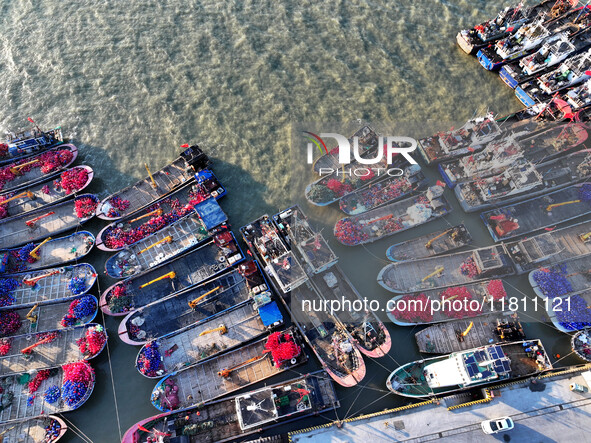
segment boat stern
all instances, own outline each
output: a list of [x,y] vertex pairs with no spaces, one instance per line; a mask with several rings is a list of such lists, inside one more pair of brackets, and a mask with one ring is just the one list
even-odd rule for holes
[[467,54],[472,54],[475,48],[473,44],[469,41],[469,31],[465,30],[462,30],[457,33],[456,37],[456,41],[459,47]]
[[493,71],[499,68],[501,64],[501,62],[497,60],[493,56],[494,52],[492,50],[488,51],[487,48],[480,49],[477,54],[477,58],[480,64],[487,70]]
[[530,107],[534,106],[536,103],[533,99],[525,90],[518,86],[515,89],[515,95],[524,106],[529,108]]
[[505,66],[500,69],[499,74],[500,77],[506,85],[514,89],[518,86],[518,79],[517,81],[518,74],[513,71],[510,66]]

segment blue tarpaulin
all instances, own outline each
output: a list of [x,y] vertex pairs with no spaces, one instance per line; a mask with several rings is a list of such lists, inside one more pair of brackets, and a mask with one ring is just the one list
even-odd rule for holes
[[214,198],[210,198],[200,203],[195,206],[195,210],[201,218],[207,230],[210,230],[219,225],[227,221],[227,216]]
[[267,327],[277,322],[283,323],[283,317],[275,301],[267,304],[259,308],[259,314],[263,324]]
[[201,183],[206,180],[215,177],[212,171],[205,169],[204,170],[198,171],[195,175],[195,177],[198,183]]

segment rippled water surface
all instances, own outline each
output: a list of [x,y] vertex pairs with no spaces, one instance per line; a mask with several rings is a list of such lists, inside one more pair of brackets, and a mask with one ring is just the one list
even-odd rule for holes
[[[310,177],[293,177],[294,152],[290,147],[295,122],[374,122],[387,126],[392,123],[419,126],[428,119],[439,130],[490,109],[502,115],[520,108],[512,91],[455,46],[456,31],[486,19],[506,5],[503,1],[368,0],[311,2],[146,0],[142,1],[5,0],[0,3],[0,130],[22,127],[29,115],[43,128],[59,124],[81,150],[81,159],[98,172],[92,191],[104,196],[145,176],[144,161],[154,170],[175,159],[182,143],[199,143],[214,160],[214,169],[229,191],[222,203],[235,229],[263,213],[274,213],[291,203],[299,193],[296,184]],[[109,318],[111,364],[105,352],[94,364],[99,378],[94,395],[82,409],[65,416],[89,438],[97,442],[114,442],[134,422],[157,411],[148,402],[153,382],[140,376],[133,366],[137,350],[122,344],[116,336],[117,322]],[[388,326],[396,344],[388,357],[369,363],[363,391],[338,389],[343,405],[337,414],[342,418],[406,403],[385,391],[385,376],[398,364],[417,358],[414,330]],[[390,296],[374,282],[387,246],[395,241],[381,241],[366,249],[348,249],[335,244],[331,226],[339,216],[335,207],[321,209],[306,208],[313,222],[322,228],[341,258],[341,263],[363,295],[386,301]],[[490,240],[476,218],[466,216],[458,207],[448,218],[400,235],[396,242],[462,221],[466,221],[480,245]],[[546,336],[551,350],[566,348],[568,341],[543,325],[530,327],[537,336]],[[101,273],[106,255],[96,252],[90,260]],[[296,428],[322,422],[321,418],[297,422]],[[522,279],[514,279],[516,289],[529,291]],[[115,384],[119,425],[113,395],[110,366]],[[300,371],[314,370],[318,366],[311,354],[311,363]],[[95,220],[88,226],[95,232],[104,225]],[[113,282],[105,277],[100,279],[102,290]],[[79,440],[70,432],[70,441]]]

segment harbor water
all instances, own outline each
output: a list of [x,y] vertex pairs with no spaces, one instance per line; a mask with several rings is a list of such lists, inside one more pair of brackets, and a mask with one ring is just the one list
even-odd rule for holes
[[[477,215],[463,213],[450,190],[446,195],[455,208],[447,217],[364,247],[345,248],[334,239],[331,226],[342,216],[337,205],[317,209],[304,203],[303,186],[314,178],[310,168],[302,169],[305,156],[293,142],[302,122],[339,122],[354,128],[362,122],[374,123],[378,129],[396,128],[415,138],[458,125],[475,115],[491,111],[502,116],[521,108],[512,90],[455,45],[456,32],[488,18],[507,5],[507,1],[429,0],[328,0],[324,2],[153,0],[126,2],[119,0],[6,0],[0,3],[0,52],[1,130],[12,130],[26,125],[30,116],[43,128],[61,125],[65,135],[80,148],[80,163],[93,166],[96,178],[88,190],[103,197],[146,176],[145,162],[153,172],[176,158],[184,143],[199,144],[214,161],[214,171],[229,192],[221,202],[234,230],[265,213],[272,214],[296,202],[301,203],[314,226],[319,228],[340,257],[340,263],[362,296],[384,303],[392,296],[375,282],[378,271],[386,264],[385,251],[389,245],[451,225],[465,223],[479,247],[493,243]],[[148,401],[154,381],[141,376],[134,366],[138,349],[124,344],[117,337],[118,319],[104,318],[110,336],[108,351],[92,362],[98,377],[93,397],[79,410],[64,415],[79,431],[69,433],[65,441],[116,442],[133,423],[157,412]],[[337,412],[275,428],[276,433],[403,405],[409,401],[389,393],[385,385],[387,374],[400,364],[419,358],[414,336],[418,329],[387,324],[394,345],[388,356],[377,360],[366,359],[368,373],[358,388],[337,388],[342,407]],[[545,313],[529,310],[521,315],[528,336],[543,339],[549,354],[569,354],[569,337],[543,321]],[[534,297],[525,276],[506,279],[509,295]],[[102,291],[114,282],[102,273],[108,254],[95,251],[88,258],[101,274],[99,281]],[[320,368],[309,349],[310,363],[268,381],[275,382]],[[105,224],[95,219],[85,227],[96,234]],[[436,168],[428,168],[426,174],[437,181]],[[576,364],[578,359],[568,357],[558,364]],[[384,311],[377,314],[386,322]]]

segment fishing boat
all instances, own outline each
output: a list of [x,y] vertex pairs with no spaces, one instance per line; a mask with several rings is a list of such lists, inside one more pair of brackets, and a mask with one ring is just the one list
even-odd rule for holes
[[256,304],[262,306],[270,302],[270,294],[268,285],[256,262],[250,261],[241,264],[216,278],[212,279],[186,290],[171,295],[140,308],[128,314],[121,322],[119,328],[119,336],[126,343],[133,345],[142,345],[150,341],[203,322],[252,299],[256,299]]
[[439,164],[438,168],[446,183],[452,188],[458,183],[472,180],[476,178],[480,179],[501,174],[507,167],[522,159],[535,163],[543,163],[577,149],[584,148],[583,143],[587,140],[588,134],[583,124],[576,124],[558,125],[529,137],[521,139],[518,143],[514,138],[508,137],[492,142],[481,152],[443,163]]
[[[97,247],[103,251],[115,252],[133,244],[162,229],[181,218],[195,212],[197,205],[212,197],[208,189],[195,182],[191,181],[166,196],[158,200],[147,208],[121,218],[102,229],[97,236]],[[204,209],[211,210],[211,202]]]
[[0,359],[0,376],[16,375],[16,374],[54,368],[69,363],[85,360],[89,360],[100,354],[106,345],[107,337],[105,329],[100,324],[92,323],[86,325],[70,327],[65,329],[48,331],[40,333],[20,335],[0,339],[0,345],[2,349],[2,355]]
[[6,133],[6,138],[3,143],[0,143],[0,165],[33,155],[44,151],[54,146],[63,142],[63,135],[60,127],[44,132],[38,127],[33,127],[15,133],[9,132]]
[[446,322],[461,319],[470,319],[496,312],[504,312],[507,304],[506,299],[507,295],[501,280],[491,280],[450,287],[442,289],[433,289],[418,293],[394,296],[388,303],[388,317],[392,323],[398,326],[413,326]]
[[455,187],[454,192],[463,210],[467,212],[474,212],[512,203],[531,198],[557,190],[580,181],[591,176],[591,158],[590,151],[586,149],[537,165],[522,159],[517,161],[500,174],[492,177],[460,183]]
[[32,185],[44,180],[49,177],[55,177],[60,172],[68,168],[75,160],[78,154],[78,149],[73,144],[64,144],[46,151],[38,155],[13,162],[6,165],[0,168],[0,191],[4,193],[24,188]]
[[591,362],[591,329],[585,329],[578,332],[572,336],[571,341],[571,346],[574,353],[582,359],[588,362]]
[[7,250],[0,250],[0,274],[5,273],[16,273],[58,266],[80,259],[87,255],[94,246],[95,238],[89,231],[79,231],[64,237],[60,237],[53,239],[49,238],[38,244],[30,243],[20,248],[16,248]]
[[201,362],[178,372],[173,373],[159,381],[152,392],[151,401],[156,408],[162,411],[168,411],[187,408],[210,401],[271,377],[307,362],[307,357],[300,346],[298,337],[292,329],[288,329],[282,332],[275,332],[267,337]]
[[425,192],[413,197],[386,205],[359,215],[344,218],[336,222],[334,229],[334,235],[339,242],[347,246],[352,246],[369,243],[423,224],[429,222],[446,215],[451,211],[451,207],[443,195],[443,186],[432,186]]
[[392,245],[386,250],[386,255],[389,260],[395,262],[400,261],[411,260],[439,255],[459,249],[472,243],[472,237],[463,223],[443,230],[439,230],[416,238]]
[[388,156],[384,147],[383,150],[377,149],[374,157],[380,157],[371,166],[370,168],[355,159],[347,165],[347,168],[343,165],[329,173],[325,174],[319,179],[307,186],[305,190],[305,198],[312,204],[316,206],[327,206],[340,200],[341,198],[374,182],[385,176],[399,176],[404,173],[399,166],[402,164],[399,156],[392,158],[392,164],[388,164]]
[[553,18],[562,14],[572,7],[575,2],[567,1],[561,1],[547,0],[527,8],[523,6],[523,2],[511,7],[507,7],[502,10],[493,18],[479,24],[470,29],[463,30],[459,31],[456,37],[456,41],[461,49],[468,54],[474,54],[480,49],[491,44],[497,40],[504,38],[518,31],[520,27],[540,16],[548,13],[547,17]]
[[571,258],[575,258],[584,255],[591,254],[591,221],[585,221],[559,229],[550,229],[546,232],[516,241],[506,243],[507,250],[514,264],[518,274],[528,272],[542,265],[549,266]]
[[514,89],[520,84],[532,80],[551,69],[555,65],[578,53],[588,49],[591,45],[591,29],[585,28],[573,34],[570,38],[564,35],[556,40],[543,44],[541,48],[536,52],[521,59],[510,63],[502,67],[499,73],[502,80],[509,86]]
[[[42,370],[32,373],[25,373],[3,377],[0,382],[3,391],[0,395],[0,399],[4,407],[0,412],[0,422],[4,423],[13,422],[29,418],[71,411],[77,409],[85,403],[92,393],[95,383],[95,376],[94,371],[88,362],[82,361],[65,365],[61,367],[47,370]],[[74,391],[74,385],[79,389]]]
[[504,277],[515,273],[514,269],[505,247],[501,244],[463,252],[389,264],[380,271],[377,278],[379,284],[391,292],[404,294],[432,289],[436,289],[476,282],[487,279]]
[[139,352],[136,361],[136,367],[141,374],[150,378],[158,378],[231,350],[241,346],[250,341],[260,337],[268,332],[268,327],[263,320],[270,318],[267,313],[274,311],[272,322],[279,325],[284,322],[275,301],[255,309],[254,302],[250,301],[241,304],[221,313],[155,340],[151,341],[143,346]]
[[[98,218],[112,221],[133,213],[150,205],[186,183],[193,180],[195,173],[205,169],[210,165],[210,160],[198,146],[190,146],[178,158],[158,171],[152,173],[146,163],[145,165],[148,173],[147,177],[103,199],[97,207],[96,214]],[[220,192],[225,193],[222,187]]]
[[302,284],[307,280],[307,276],[301,265],[294,257],[292,252],[284,242],[277,228],[267,214],[263,216],[245,226],[239,229],[245,242],[251,251],[259,260],[262,264],[265,271],[274,282],[279,289],[279,294],[285,294]]
[[477,54],[478,61],[486,70],[495,70],[512,61],[520,59],[536,50],[544,43],[551,43],[564,37],[569,38],[589,25],[590,14],[586,7],[572,9],[548,22],[544,16],[540,16],[531,22],[523,26],[514,34],[498,41],[493,46],[481,48]]
[[[354,343],[363,354],[373,358],[379,358],[387,355],[392,346],[391,337],[386,327],[372,311],[363,311],[343,308],[336,313],[335,318],[344,328],[352,338]],[[329,269],[309,277],[310,281],[323,301],[330,303],[335,302],[348,303],[352,306],[363,305],[363,300],[358,292],[337,264]]]
[[0,280],[3,304],[0,310],[6,307],[21,306],[31,306],[53,302],[65,301],[77,296],[86,294],[95,283],[97,276],[95,269],[89,264],[84,263],[36,271],[30,271],[1,275]]
[[516,314],[509,312],[496,312],[471,319],[461,319],[430,326],[415,334],[415,338],[420,353],[449,354],[453,352],[458,352],[480,347],[495,343],[510,342],[525,340],[525,334]]
[[515,88],[515,93],[518,99],[526,106],[531,106],[537,103],[545,102],[551,99],[565,89],[579,84],[591,78],[587,73],[591,67],[591,49],[587,51],[572,57],[562,63],[556,68],[536,79],[526,82]]
[[264,431],[280,424],[286,424],[309,416],[316,415],[338,408],[340,404],[331,381],[322,370],[294,379],[219,400],[210,402],[174,413],[166,413],[145,419],[132,426],[123,436],[122,443],[147,443],[153,438],[159,438],[164,443],[169,443],[181,439],[189,443],[218,443],[230,441]]
[[365,363],[358,347],[354,345],[354,341],[344,328],[339,320],[328,312],[313,310],[311,303],[321,297],[310,282],[306,283],[292,290],[290,294],[290,303],[281,298],[287,311],[307,343],[313,351],[323,367],[333,380],[343,387],[353,387],[363,380],[366,374],[366,368]]
[[[529,273],[528,276],[529,281],[534,291],[540,298],[544,299],[548,297],[551,300],[557,297],[570,294],[573,295],[589,289],[589,281],[591,278],[591,267],[589,264],[590,255],[585,255],[579,257],[564,261],[549,267],[541,267]],[[556,309],[563,309],[565,306],[560,306]],[[561,305],[557,301],[556,305]]]
[[[214,199],[208,199],[196,205],[196,212],[180,219],[161,230],[121,250],[107,259],[105,266],[106,274],[113,278],[127,278],[152,268],[170,260],[190,250],[199,245],[216,233],[216,227],[227,221],[227,217]],[[206,207],[213,209],[206,212]]]
[[0,194],[0,221],[17,216],[55,204],[74,195],[83,190],[89,185],[93,178],[94,174],[93,170],[88,166],[77,166],[61,173],[60,177],[56,179],[51,178],[32,186],[25,190],[9,192]]
[[8,249],[45,239],[50,236],[60,234],[69,230],[79,228],[94,216],[94,209],[98,199],[94,194],[82,194],[73,199],[59,203],[5,220],[1,222],[2,230],[0,234],[0,249]]
[[[338,259],[320,232],[316,232],[311,226],[306,216],[298,205],[276,214],[273,218],[276,224],[286,239],[288,245],[295,249],[296,259],[308,269],[309,284],[324,302],[337,302],[348,303],[352,306],[363,302],[360,294],[337,264]],[[338,314],[330,317],[328,321],[335,320],[346,332],[362,353],[373,358],[378,358],[386,355],[391,350],[391,338],[387,329],[374,312],[351,309],[341,309]]]
[[68,427],[62,419],[56,416],[50,415],[46,415],[14,423],[9,423],[0,425],[0,433],[3,437],[5,442],[40,443],[53,443],[58,441],[66,434]]
[[[355,137],[357,137],[357,144],[361,157],[366,157],[375,154],[378,146],[378,135],[374,129],[367,125],[357,130],[348,140],[351,147],[355,142]],[[338,161],[339,150],[338,146],[329,151],[322,141],[324,151],[321,156],[316,159],[313,164],[313,170],[317,173],[322,175],[329,171],[341,168],[342,165]],[[319,138],[314,135],[315,134],[307,133],[315,139],[310,138],[308,139],[318,146],[317,142]]]
[[447,355],[429,358],[409,363],[399,367],[391,373],[387,380],[386,386],[391,392],[405,397],[420,398],[444,395],[474,388],[484,387],[501,382],[508,382],[521,379],[538,374],[552,369],[552,365],[546,352],[540,340],[530,340],[484,346],[478,348],[456,352]]
[[569,221],[591,213],[591,184],[578,184],[516,204],[502,207],[482,213],[481,217],[490,234],[496,242],[531,233],[544,228],[549,228],[563,222]]
[[169,295],[197,285],[221,273],[244,260],[244,256],[233,235],[230,231],[224,231],[194,250],[184,254],[172,261],[166,263],[135,276],[126,279],[111,286],[104,291],[100,300],[100,306],[103,312],[108,315],[122,316],[132,311]]
[[591,104],[591,80],[584,81],[585,82],[567,90],[565,94],[561,95],[561,99],[570,105],[571,110],[577,111],[588,108]]
[[2,328],[0,334],[3,338],[18,335],[41,333],[53,330],[63,329],[85,325],[94,320],[98,311],[98,302],[95,296],[87,294],[65,301],[39,303],[24,305],[18,305],[9,309],[4,306],[0,311],[0,318],[11,319],[15,320],[12,324],[10,329],[6,328]]
[[404,170],[404,176],[396,177],[386,177],[374,183],[368,185],[343,197],[339,202],[340,208],[345,214],[352,215],[357,215],[371,210],[388,203],[407,197],[420,190],[426,187],[427,181],[418,165],[411,165]]
[[338,262],[338,258],[334,252],[330,247],[320,232],[317,233],[311,226],[307,217],[297,204],[273,216],[273,220],[286,246],[292,250],[294,249],[299,252],[299,262],[307,268],[305,272],[312,273],[317,273],[328,269]]

